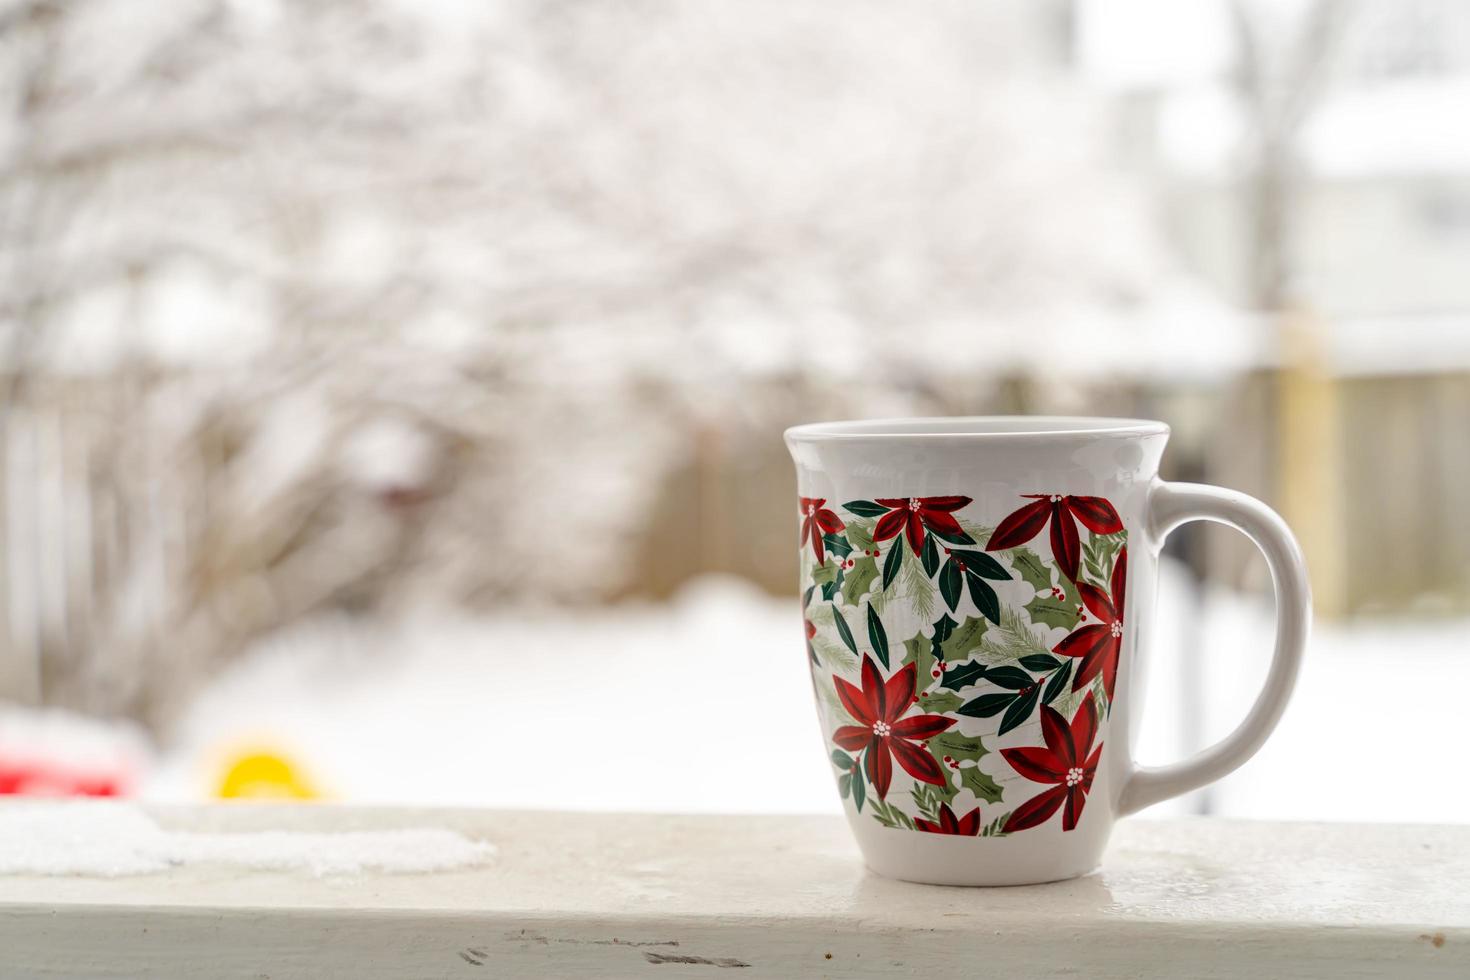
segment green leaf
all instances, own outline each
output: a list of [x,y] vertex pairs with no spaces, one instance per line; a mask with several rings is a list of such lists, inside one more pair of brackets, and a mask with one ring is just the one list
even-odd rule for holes
[[1011,551],[1011,563],[1024,580],[1037,592],[1048,590],[1052,587],[1052,571],[1042,560],[1037,553],[1026,547],[1019,547]]
[[958,714],[971,717],[988,718],[998,714],[1013,703],[1019,697],[1013,692],[987,694],[970,701],[957,710]]
[[956,691],[979,682],[985,676],[986,666],[978,660],[973,660],[950,667],[945,671],[940,682],[940,687]]
[[916,670],[916,690],[923,690],[933,684],[932,673],[934,668],[935,658],[932,652],[932,643],[930,639],[919,633],[904,642],[906,655],[900,666],[913,663]]
[[926,534],[920,557],[925,573],[932,578],[939,568],[940,558],[934,535]]
[[883,506],[871,501],[863,500],[854,500],[842,504],[841,507],[848,512],[861,517],[875,517],[880,516],[888,512],[889,508]]
[[944,642],[950,638],[953,633],[956,623],[947,614],[941,616],[940,620],[935,622],[933,628],[934,632],[931,641],[932,653],[934,658],[941,661],[945,659]]
[[889,645],[886,631],[878,615],[870,602],[867,607],[867,621],[868,633],[874,654],[885,669],[889,669]]
[[853,768],[854,764],[854,759],[845,752],[840,749],[834,749],[830,757],[833,764],[839,768],[845,770],[849,770]]
[[1032,621],[1042,623],[1053,628],[1060,627],[1071,631],[1079,619],[1075,602],[1064,599],[1057,599],[1052,595],[1038,597],[1027,603],[1025,608]]
[[951,611],[956,611],[961,592],[964,577],[955,562],[951,559],[944,564],[939,576],[938,584],[941,593]]
[[838,782],[839,792],[841,799],[847,799],[851,792],[853,780],[853,774],[849,772],[840,776]]
[[960,784],[977,798],[987,803],[995,804],[1002,800],[1003,790],[992,777],[980,770],[978,766],[970,766],[959,769]]
[[986,673],[986,680],[999,687],[1019,691],[1034,683],[1034,679],[1026,672],[1016,667],[1010,665],[990,668]]
[[838,556],[845,558],[852,553],[853,547],[844,536],[833,533],[825,533],[822,537],[826,549]]
[[988,753],[980,737],[965,736],[957,732],[949,731],[933,737],[928,742],[929,747],[941,758],[946,755],[960,761],[977,761]]
[[878,549],[872,537],[870,528],[865,523],[851,522],[846,525],[845,533],[847,540],[855,548],[876,554]]
[[813,594],[815,590],[815,586],[809,586],[805,591],[803,595],[802,605],[803,609],[810,605]]
[[836,580],[841,567],[834,561],[830,560],[812,570],[812,580],[815,585],[826,585]]
[[857,645],[841,611],[833,604],[832,609],[834,621],[839,637],[843,642],[855,655],[858,651]]
[[972,600],[979,611],[989,620],[994,623],[999,624],[1000,620],[1000,610],[998,598],[992,587],[985,581],[977,576],[967,574],[966,578]]
[[957,662],[968,656],[974,649],[980,645],[989,625],[982,617],[967,617],[964,622],[955,627],[947,638],[942,642],[941,659],[950,663]]
[[867,593],[878,573],[876,560],[870,557],[862,557],[854,560],[853,568],[847,570],[842,590],[843,597],[849,605],[856,606],[863,595]]
[[1034,685],[1028,690],[1022,693],[1006,711],[1000,724],[997,734],[1003,735],[1024,723],[1030,717],[1038,702],[1040,691],[1040,685]]
[[885,559],[882,575],[882,589],[887,590],[897,577],[902,566],[904,549],[902,543],[895,540],[891,546],[888,554]]
[[951,553],[953,558],[963,563],[965,572],[985,578],[1002,581],[1008,581],[1012,579],[1012,575],[991,556],[983,552],[968,550],[956,550]]
[[1047,654],[1034,654],[1020,658],[1020,664],[1028,670],[1037,673],[1045,672],[1056,668],[1062,665],[1063,661],[1057,657]]
[[929,528],[930,533],[939,537],[950,544],[971,545],[976,543],[974,539],[962,530],[957,533],[935,528]]
[[1071,677],[1074,661],[1068,660],[1063,665],[1061,669],[1054,674],[1046,686],[1043,696],[1043,703],[1050,704],[1067,689],[1067,683]]
[[950,692],[939,692],[925,692],[920,694],[920,708],[928,713],[945,713],[955,711],[963,703],[963,699],[957,694]]
[[839,569],[836,578],[832,581],[822,586],[822,600],[830,602],[840,589],[844,580],[844,570]]
[[861,769],[853,771],[851,784],[852,790],[852,796],[857,812],[861,813],[866,797],[866,787],[864,774]]

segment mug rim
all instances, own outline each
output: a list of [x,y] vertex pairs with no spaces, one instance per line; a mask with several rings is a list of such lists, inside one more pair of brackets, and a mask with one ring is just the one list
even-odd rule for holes
[[1064,439],[1084,437],[1168,435],[1171,428],[1163,421],[1117,417],[1028,415],[992,415],[988,416],[934,416],[825,421],[799,424],[785,430],[784,439],[789,443],[844,441],[936,440],[940,439],[982,442]]

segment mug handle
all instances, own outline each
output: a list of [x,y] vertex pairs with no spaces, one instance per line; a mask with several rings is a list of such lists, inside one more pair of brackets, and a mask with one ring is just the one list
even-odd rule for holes
[[1241,493],[1208,485],[1156,482],[1148,500],[1150,536],[1156,550],[1169,533],[1186,523],[1203,520],[1225,524],[1245,534],[1262,551],[1272,576],[1277,611],[1275,649],[1264,687],[1244,721],[1227,737],[1183,762],[1161,767],[1141,767],[1134,763],[1120,795],[1119,812],[1124,815],[1204,786],[1234,771],[1258,751],[1280,720],[1299,674],[1311,618],[1311,598],[1304,560],[1296,540],[1281,517],[1260,501]]

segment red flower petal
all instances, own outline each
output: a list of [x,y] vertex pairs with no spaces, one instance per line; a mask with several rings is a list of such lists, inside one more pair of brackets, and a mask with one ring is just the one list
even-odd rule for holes
[[1034,782],[1049,783],[1059,783],[1065,780],[1067,767],[1053,752],[1040,747],[1002,748],[1001,754],[1017,773]]
[[1115,608],[1107,593],[1092,584],[1084,582],[1077,582],[1077,587],[1081,597],[1088,610],[1096,617],[1106,623],[1110,623],[1117,618]]
[[833,742],[840,747],[849,751],[858,751],[869,745],[874,739],[872,728],[853,726],[841,726],[832,735]]
[[1074,765],[1078,756],[1071,737],[1071,732],[1064,716],[1049,705],[1044,705],[1041,712],[1042,730],[1047,747],[1059,763],[1059,772]]
[[[1073,691],[1081,690],[1095,677],[1111,665],[1111,673],[1115,678],[1119,644],[1119,639],[1108,635],[1104,642],[1082,659],[1078,666],[1072,687]],[[1108,686],[1108,679],[1105,675],[1104,684]]]
[[824,532],[833,533],[844,530],[846,525],[831,509],[817,509],[813,516],[817,524]]
[[920,555],[924,542],[925,534],[921,520],[917,512],[909,511],[906,518],[905,533],[909,544],[915,557]]
[[1067,795],[1067,787],[1057,786],[1038,795],[1016,809],[1007,820],[1003,830],[1008,833],[1031,828],[1046,822],[1061,805]]
[[816,562],[819,566],[825,564],[825,549],[821,534],[813,526],[811,537],[812,547]]
[[1058,565],[1067,577],[1075,582],[1080,558],[1080,543],[1076,525],[1062,505],[1057,504],[1053,513],[1051,529],[1051,544],[1054,557]]
[[953,535],[959,535],[964,533],[956,518],[951,514],[943,511],[921,508],[918,514],[922,523],[930,529]]
[[1069,496],[1064,498],[1064,504],[1076,517],[1085,526],[1094,533],[1103,534],[1111,534],[1123,530],[1122,521],[1111,503],[1104,498],[1089,496]]
[[1076,658],[1085,658],[1093,654],[1102,645],[1112,639],[1110,627],[1101,623],[1082,627],[1067,636],[1053,648],[1052,652],[1064,656]]
[[864,756],[864,768],[870,782],[879,798],[885,797],[891,783],[892,775],[892,760],[888,749],[889,739],[876,739]]
[[945,833],[955,833],[958,828],[958,823],[952,810],[948,804],[941,804],[939,816],[939,822],[941,827]]
[[908,710],[913,699],[916,688],[916,666],[914,662],[909,662],[901,667],[883,686],[883,706],[885,713],[880,716],[891,725]]
[[1045,525],[1051,514],[1052,508],[1048,499],[1043,498],[1016,511],[1003,520],[993,533],[986,545],[987,551],[1011,548],[1029,542]]
[[834,676],[833,680],[835,689],[841,702],[854,719],[861,724],[870,728],[880,718],[873,713],[863,692],[853,685],[842,678]]
[[1075,759],[1083,759],[1088,755],[1097,732],[1098,722],[1098,713],[1094,696],[1090,692],[1079,707],[1070,725],[1069,740],[1073,749]]
[[972,502],[972,498],[965,496],[955,496],[919,497],[921,508],[946,512],[950,512],[960,509]]
[[918,781],[936,785],[945,785],[946,781],[940,765],[929,751],[916,743],[896,738],[886,740],[889,748],[903,769]]
[[981,818],[980,809],[976,807],[959,819],[954,833],[967,836],[973,836],[978,834],[981,828]]
[[917,830],[930,833],[948,833],[940,825],[919,817],[913,818]]
[[893,735],[914,740],[924,740],[930,738],[947,730],[957,723],[957,719],[933,714],[925,714],[902,719],[892,725]]
[[1070,831],[1075,829],[1085,804],[1085,794],[1079,786],[1069,787],[1066,796],[1063,820],[1063,831]]
[[874,720],[887,720],[888,716],[884,682],[875,661],[869,656],[865,656],[861,669],[862,695]]
[[1104,689],[1110,702],[1113,698],[1116,683],[1116,679],[1120,658],[1121,641],[1115,641],[1102,657],[1102,673]]
[[1125,606],[1126,574],[1128,554],[1126,544],[1120,551],[1115,561],[1110,584],[1113,604],[1116,610],[1116,617],[1121,620],[1124,614]]
[[873,536],[875,541],[882,541],[894,537],[905,526],[908,512],[904,510],[892,510],[879,518],[875,526]]

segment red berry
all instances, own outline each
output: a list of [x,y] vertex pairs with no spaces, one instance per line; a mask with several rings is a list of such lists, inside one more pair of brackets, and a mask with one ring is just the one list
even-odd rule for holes
[[934,670],[932,673],[932,677],[937,678],[941,677],[941,672],[938,670]]

